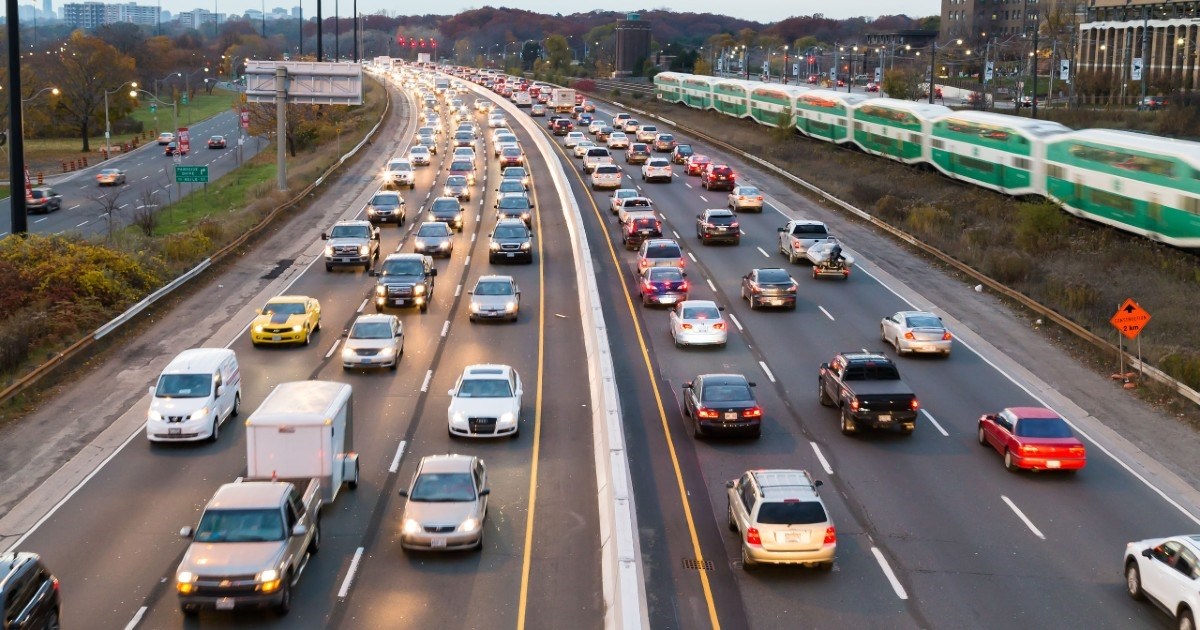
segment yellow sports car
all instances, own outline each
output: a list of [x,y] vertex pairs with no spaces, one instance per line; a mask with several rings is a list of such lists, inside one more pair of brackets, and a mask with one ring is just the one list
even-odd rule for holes
[[250,326],[250,337],[253,345],[298,343],[308,345],[311,339],[311,335],[320,329],[321,308],[318,300],[306,296],[284,295],[270,299],[264,307],[260,310]]

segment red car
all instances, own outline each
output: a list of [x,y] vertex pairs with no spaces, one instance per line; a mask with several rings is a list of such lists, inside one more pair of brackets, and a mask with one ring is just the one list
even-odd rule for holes
[[819,79],[817,75],[813,74],[808,76],[807,81],[808,84],[817,84]]
[[537,98],[537,102],[541,104],[548,104],[549,99],[549,95],[545,92],[541,92]]
[[701,175],[704,169],[711,163],[711,159],[704,155],[693,155],[688,158],[685,169],[687,175]]
[[732,191],[736,184],[736,177],[734,172],[731,167],[721,164],[710,164],[701,172],[701,183],[704,188],[708,190],[720,189]]
[[1075,437],[1068,423],[1051,410],[1038,407],[1015,407],[1003,409],[999,414],[981,416],[978,425],[978,439],[983,446],[990,445],[1003,455],[1005,468],[1013,472],[1020,469],[1035,470],[1061,470],[1074,471],[1083,469],[1086,464],[1086,449],[1083,443]]
[[876,82],[871,82],[865,85],[865,90],[868,92],[879,92],[879,86]]

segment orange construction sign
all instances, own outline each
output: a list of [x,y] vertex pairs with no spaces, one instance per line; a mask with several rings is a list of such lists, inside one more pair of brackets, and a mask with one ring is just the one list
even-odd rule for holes
[[1150,313],[1143,309],[1131,299],[1127,299],[1121,306],[1110,320],[1111,324],[1122,334],[1131,340],[1137,337],[1151,317]]

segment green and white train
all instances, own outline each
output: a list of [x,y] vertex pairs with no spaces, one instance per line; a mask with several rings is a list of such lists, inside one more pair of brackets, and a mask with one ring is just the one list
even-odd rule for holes
[[1200,143],[1129,132],[1093,129],[1074,131],[1058,123],[987,112],[957,111],[941,106],[830,90],[667,72],[655,76],[658,99],[698,109],[709,109],[774,127],[791,121],[797,132],[817,140],[855,146],[867,153],[910,164],[927,164],[947,176],[1013,196],[1037,195],[1053,200],[1070,213],[1178,247],[1200,248]]

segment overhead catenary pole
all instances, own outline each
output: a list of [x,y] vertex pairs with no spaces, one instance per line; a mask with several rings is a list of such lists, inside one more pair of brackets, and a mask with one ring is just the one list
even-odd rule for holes
[[319,62],[323,61],[323,19],[322,0],[317,0],[316,4],[317,8],[317,61]]
[[357,9],[357,0],[353,0],[353,37],[354,41],[353,46],[353,59],[355,63],[359,63],[359,15]]
[[1038,37],[1040,29],[1038,21],[1035,18],[1033,37],[1033,51],[1031,61],[1032,88],[1031,101],[1031,117],[1037,119],[1038,93]]
[[19,13],[18,0],[6,0],[6,15],[10,17],[6,21],[6,31],[8,40],[9,106],[9,117],[8,140],[10,159],[10,195],[11,233],[15,235],[24,235],[28,230],[25,187],[26,180],[21,113],[20,36],[19,21],[16,17]]

